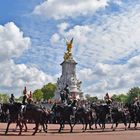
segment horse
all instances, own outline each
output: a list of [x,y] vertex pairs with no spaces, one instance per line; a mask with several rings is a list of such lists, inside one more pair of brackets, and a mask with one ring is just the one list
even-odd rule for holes
[[19,134],[20,135],[21,135],[22,129],[21,120],[20,122],[20,117],[21,103],[12,103],[14,104],[8,103],[3,103],[2,106],[2,111],[5,115],[6,114],[8,110],[9,112],[9,118],[7,126],[5,133],[5,135],[8,133],[9,127],[11,123],[15,123],[16,122],[20,129]]
[[60,128],[59,128],[58,132],[62,132],[61,131],[64,127],[64,126],[67,121],[70,126],[70,132],[74,131],[73,130],[72,124],[71,121],[71,115],[73,115],[73,110],[71,106],[65,105],[56,105],[54,108],[54,112],[57,123],[60,124]]
[[[91,127],[93,118],[92,115],[92,110],[90,109],[85,109],[84,107],[80,107],[76,110],[75,115],[74,123],[73,127],[79,122],[81,122],[83,125],[83,131],[84,133],[87,129],[88,124],[89,124],[89,128],[92,129]],[[85,124],[85,128],[84,126]]]
[[5,122],[5,124],[8,120],[8,112],[3,112],[2,109],[2,104],[0,102],[0,122]]
[[[131,104],[127,104],[125,105],[128,109],[129,113],[128,124],[129,122],[128,128],[130,128],[132,122],[133,124],[134,122],[134,128],[136,129],[138,119],[139,113],[138,114],[139,110],[139,109],[136,105],[129,103]],[[138,116],[137,117],[137,115],[138,115]]]
[[[126,116],[123,110],[120,110],[116,107],[112,107],[111,112],[112,124],[111,128],[114,132],[117,127],[120,121],[121,122],[122,121],[123,122],[125,126],[125,131],[127,127],[127,121]],[[113,127],[115,122],[116,126],[114,127]]]
[[[28,104],[24,105],[24,107],[23,109],[23,105],[20,113],[21,120],[20,118],[20,120],[22,124],[22,129],[24,125],[25,127],[25,132],[27,132],[27,128],[28,129],[26,124],[28,123],[26,122],[35,122],[35,126],[36,124],[35,128],[32,128],[35,130],[33,134],[31,135],[35,135],[38,130],[39,125],[41,125],[43,128],[44,132],[48,133],[47,132],[47,126],[49,115],[48,115],[49,113],[47,112],[42,108],[41,107],[34,104]],[[15,129],[14,130],[15,132],[16,130],[19,125],[17,124]],[[41,128],[39,132],[41,132],[42,128]]]
[[99,105],[91,105],[91,108],[95,110],[96,117],[95,120],[95,127],[97,130],[97,124],[100,124],[98,125],[102,128],[103,132],[105,128],[106,118],[107,114],[110,114],[110,110],[109,106],[105,104],[106,105],[101,105],[103,104]]
[[47,127],[48,117],[48,113],[44,110],[38,106],[33,104],[27,104],[25,108],[25,109],[22,114],[23,118],[23,120],[21,121],[27,122],[27,120],[33,120],[33,121],[35,124],[35,128],[34,128],[35,130],[32,135],[35,135],[37,133],[39,125],[42,125],[43,127],[44,132],[48,133],[47,132]]

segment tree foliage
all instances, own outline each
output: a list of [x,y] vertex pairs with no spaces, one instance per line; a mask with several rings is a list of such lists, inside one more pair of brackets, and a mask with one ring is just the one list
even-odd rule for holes
[[86,94],[85,97],[88,101],[93,102],[97,102],[98,100],[99,99],[95,96],[91,96],[88,94]]
[[0,101],[1,103],[5,103],[9,101],[9,95],[7,94],[0,94]]
[[132,103],[137,96],[138,100],[140,96],[140,88],[138,87],[133,87],[135,88],[131,88],[127,94],[127,102]]
[[51,83],[47,83],[49,84],[44,85],[42,89],[41,90],[43,93],[43,98],[46,99],[52,99],[50,98],[54,97],[54,93],[56,89],[56,84]]
[[124,94],[116,95],[115,93],[112,97],[112,100],[118,102],[126,103],[127,101],[128,96]]
[[34,91],[33,94],[33,99],[36,101],[41,101],[43,98],[43,93],[41,89],[38,89]]

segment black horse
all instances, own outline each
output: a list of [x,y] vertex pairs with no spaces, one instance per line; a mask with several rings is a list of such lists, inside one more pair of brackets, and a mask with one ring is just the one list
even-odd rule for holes
[[15,104],[7,103],[3,103],[2,106],[2,111],[5,115],[7,112],[8,111],[9,111],[9,115],[7,127],[5,133],[6,135],[8,132],[8,130],[11,123],[17,123],[17,124],[19,127],[20,128],[19,135],[21,135],[22,129],[22,127],[20,117],[21,103],[13,103]]
[[5,122],[5,124],[8,120],[8,112],[3,112],[2,109],[2,104],[0,102],[0,122]]
[[83,125],[83,131],[84,133],[87,129],[88,123],[89,125],[89,129],[93,129],[91,127],[93,118],[92,115],[92,110],[90,109],[85,109],[84,107],[80,107],[76,110],[75,115],[74,123],[73,127],[78,123],[82,123]]
[[32,120],[35,124],[35,128],[34,128],[35,130],[32,135],[35,135],[37,133],[39,125],[42,125],[43,127],[44,132],[48,133],[47,132],[47,128],[48,118],[48,113],[44,110],[38,106],[33,104],[27,104],[27,105],[25,109],[22,114],[22,123],[23,121],[26,127],[27,120]]
[[107,114],[110,114],[110,109],[108,105],[91,105],[91,108],[95,110],[96,118],[94,119],[95,121],[95,127],[97,130],[97,124],[99,124],[99,125],[102,129],[104,132],[106,120]]
[[133,124],[134,122],[134,128],[138,127],[137,126],[137,122],[139,121],[139,116],[138,118],[139,114],[139,107],[135,105],[130,103],[131,104],[126,104],[125,106],[127,107],[129,112],[128,123],[129,123],[128,128],[130,128],[132,122]]
[[[112,125],[111,127],[114,132],[120,122],[124,123],[125,127],[125,131],[127,127],[127,119],[125,114],[123,110],[120,110],[116,107],[112,107],[111,111]],[[114,125],[114,124],[116,124],[115,128]]]
[[66,122],[70,125],[70,132],[74,131],[73,130],[73,129],[71,121],[71,115],[73,115],[73,110],[71,106],[65,105],[56,105],[54,109],[54,112],[56,120],[57,123],[60,124],[60,127],[58,132],[61,132],[62,128],[63,129]]
[[20,103],[16,103],[12,104],[8,103],[4,103],[2,106],[2,111],[6,113],[8,110],[9,112],[9,118],[5,134],[9,133],[8,132],[9,127],[11,123],[16,123],[19,128],[20,128],[19,135],[21,135],[23,126],[24,123],[25,127],[25,131],[27,131],[27,124],[26,126],[27,120],[33,120],[33,122],[34,122],[36,126],[35,125],[35,130],[33,134],[31,135],[35,135],[38,130],[39,125],[42,125],[43,127],[43,129],[46,133],[47,131],[47,125],[46,125],[47,123],[48,115],[46,111],[39,107],[35,105],[30,104],[25,107],[24,111],[21,112],[22,104]]

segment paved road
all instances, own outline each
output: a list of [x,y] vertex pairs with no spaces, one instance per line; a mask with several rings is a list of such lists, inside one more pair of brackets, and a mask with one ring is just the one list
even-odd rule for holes
[[140,140],[140,127],[136,130],[133,129],[125,131],[123,125],[121,124],[117,130],[115,132],[110,130],[110,125],[107,125],[107,127],[103,133],[100,129],[96,130],[87,130],[87,132],[82,133],[82,129],[81,131],[82,125],[78,125],[74,127],[74,131],[73,133],[69,133],[69,126],[66,126],[64,130],[60,133],[57,132],[59,127],[59,125],[49,125],[48,128],[48,133],[43,133],[45,132],[39,133],[38,133],[34,136],[31,135],[33,132],[32,128],[35,126],[32,124],[28,124],[28,132],[24,133],[23,131],[22,136],[18,136],[18,132],[12,132],[13,128],[15,128],[15,124],[12,124],[10,127],[8,134],[5,137],[4,133],[6,126],[6,124],[2,123],[0,123],[0,140],[36,140],[92,140],[90,139],[95,140]]

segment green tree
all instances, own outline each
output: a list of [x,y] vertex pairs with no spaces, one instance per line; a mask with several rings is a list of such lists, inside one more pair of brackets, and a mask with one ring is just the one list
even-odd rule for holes
[[115,94],[112,94],[114,95],[110,98],[114,101],[118,101],[118,96]]
[[98,100],[99,99],[95,96],[91,96],[88,94],[85,95],[86,100],[90,101],[91,102],[97,102]]
[[43,93],[43,98],[46,99],[52,99],[50,98],[54,97],[54,93],[56,89],[56,84],[51,83],[47,83],[49,84],[44,85],[42,89],[41,90]]
[[117,95],[119,96],[121,102],[126,103],[127,101],[128,96],[124,94]]
[[126,103],[128,96],[124,94],[116,95],[115,93],[112,97],[112,98],[114,101]]
[[127,94],[128,97],[127,100],[128,103],[132,103],[136,97],[139,98],[140,96],[140,88],[138,87],[135,87],[131,88]]
[[38,89],[34,91],[33,94],[33,99],[37,101],[41,101],[43,98],[43,93],[41,89]]
[[5,103],[9,101],[9,97],[10,98],[8,94],[0,94],[0,101],[1,103]]

